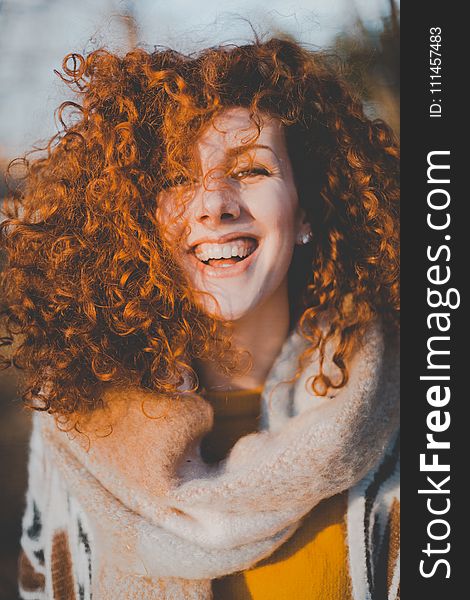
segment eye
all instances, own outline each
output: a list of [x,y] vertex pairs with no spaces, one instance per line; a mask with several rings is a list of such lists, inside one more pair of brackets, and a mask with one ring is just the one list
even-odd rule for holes
[[245,169],[232,173],[232,178],[240,180],[250,177],[255,177],[262,176],[267,177],[271,176],[271,172],[267,169],[263,167],[255,167],[251,168]]
[[188,186],[191,182],[189,178],[183,175],[177,175],[177,176],[163,180],[162,189],[165,190],[171,189],[179,187]]

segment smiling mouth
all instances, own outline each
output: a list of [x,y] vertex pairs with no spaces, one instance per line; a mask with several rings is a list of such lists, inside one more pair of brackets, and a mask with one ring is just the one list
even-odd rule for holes
[[225,268],[230,267],[245,260],[257,250],[258,242],[255,238],[241,237],[221,244],[217,243],[202,243],[196,246],[193,250],[194,255],[200,263],[216,268]]

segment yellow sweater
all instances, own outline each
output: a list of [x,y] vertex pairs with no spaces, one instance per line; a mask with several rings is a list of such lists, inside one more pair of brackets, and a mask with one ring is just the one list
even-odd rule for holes
[[[347,562],[346,528],[345,522],[347,495],[343,493],[322,502],[304,518],[303,522],[294,535],[274,553],[251,569],[213,581],[214,600],[349,600],[351,596],[351,586]],[[202,442],[201,448],[204,459],[208,462],[218,461],[226,455],[237,439],[258,429],[261,388],[255,390],[207,393],[206,397],[214,409],[214,427]]]

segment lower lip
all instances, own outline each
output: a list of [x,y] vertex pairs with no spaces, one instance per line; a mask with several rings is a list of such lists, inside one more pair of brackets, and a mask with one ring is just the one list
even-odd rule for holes
[[259,243],[255,251],[243,260],[226,267],[214,267],[205,264],[197,259],[193,252],[189,252],[190,259],[195,265],[198,272],[205,276],[213,278],[225,278],[238,276],[247,270],[256,258],[261,244]]

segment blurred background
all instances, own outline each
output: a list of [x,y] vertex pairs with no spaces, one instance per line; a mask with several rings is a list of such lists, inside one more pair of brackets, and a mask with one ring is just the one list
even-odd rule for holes
[[[54,109],[71,95],[53,71],[60,68],[63,56],[72,51],[85,53],[102,46],[121,52],[136,46],[151,50],[155,45],[169,46],[186,54],[218,43],[245,43],[253,39],[253,29],[262,37],[278,34],[291,36],[308,48],[328,50],[336,55],[343,73],[362,99],[370,116],[384,118],[399,136],[399,68],[400,4],[398,0],[270,0],[268,4],[263,0],[205,0],[201,2],[193,0],[80,0],[0,0],[0,198],[5,196],[4,174],[9,161],[55,134]],[[0,374],[0,600],[16,600],[16,561],[19,549],[20,526],[26,481],[26,466],[29,429],[29,414],[23,410],[19,398],[19,375],[10,369]]]

